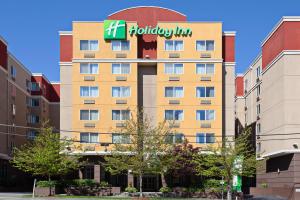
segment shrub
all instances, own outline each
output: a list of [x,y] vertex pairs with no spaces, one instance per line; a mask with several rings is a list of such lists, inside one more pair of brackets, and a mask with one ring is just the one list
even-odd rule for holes
[[72,185],[80,187],[88,186],[90,187],[94,187],[98,185],[98,184],[95,180],[91,179],[76,179],[74,180]]
[[109,182],[103,181],[101,182],[100,183],[100,187],[108,187],[111,186],[107,183]]
[[57,182],[55,181],[38,181],[37,184],[38,187],[55,187],[56,184],[57,186]]
[[[221,181],[222,180],[213,179],[209,179],[205,181],[204,184],[204,188],[207,189],[213,188],[217,189],[222,188]],[[222,186],[225,188],[226,188],[226,183]]]
[[167,187],[161,187],[159,191],[163,193],[168,193],[172,191],[171,188]]
[[136,193],[137,191],[138,190],[134,187],[128,186],[130,187],[127,187],[125,188],[125,192],[132,193]]

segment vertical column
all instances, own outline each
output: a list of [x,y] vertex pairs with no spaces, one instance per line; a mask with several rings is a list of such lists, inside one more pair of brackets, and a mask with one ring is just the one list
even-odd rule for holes
[[127,186],[134,186],[134,177],[131,171],[132,170],[128,170],[127,183],[128,183]]
[[100,175],[101,171],[100,165],[94,165],[94,179],[95,181],[100,183],[101,179],[101,173]]
[[82,169],[79,169],[78,171],[79,179],[83,179],[83,176]]

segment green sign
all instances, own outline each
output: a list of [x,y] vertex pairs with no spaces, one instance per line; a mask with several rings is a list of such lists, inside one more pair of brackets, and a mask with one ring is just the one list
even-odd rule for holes
[[[170,38],[174,35],[175,36],[182,36],[186,37],[192,35],[192,30],[189,28],[185,28],[177,26],[174,28],[162,28],[157,25],[156,27],[146,26],[142,28],[137,25],[134,25],[130,27],[129,32],[130,35],[145,35],[143,34],[158,35],[162,37],[169,38]],[[104,39],[107,40],[125,40],[126,38],[126,21],[122,20],[105,20],[104,23]]]
[[105,20],[104,23],[104,39],[107,40],[125,40],[126,38],[126,22],[123,20]]
[[140,35],[147,34],[158,35],[162,37],[169,38],[173,36],[173,35],[178,36],[191,36],[192,34],[192,30],[189,28],[184,28],[176,26],[176,27],[172,29],[166,28],[162,28],[157,25],[156,27],[147,26],[143,28],[141,28],[137,25],[133,26],[129,29],[129,34],[132,35]]
[[239,175],[235,175],[233,178],[233,190],[238,191],[236,192],[241,192],[242,190],[242,177]]

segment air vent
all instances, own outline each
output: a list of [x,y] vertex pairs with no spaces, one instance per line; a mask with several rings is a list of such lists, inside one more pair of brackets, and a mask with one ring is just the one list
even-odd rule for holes
[[127,54],[125,53],[117,53],[116,56],[116,58],[127,58]]
[[201,77],[201,79],[199,80],[204,81],[211,81],[211,77]]
[[95,81],[95,76],[84,76],[84,81]]
[[169,81],[180,81],[180,77],[169,77]]
[[211,128],[211,124],[209,123],[201,123],[201,128]]
[[204,105],[211,105],[211,100],[201,100],[201,104]]
[[126,81],[127,79],[127,77],[125,76],[117,76],[115,80],[118,81]]
[[127,100],[122,99],[118,99],[117,101],[116,99],[116,104],[127,104]]
[[84,58],[95,58],[95,53],[84,53]]
[[180,54],[178,53],[170,53],[169,56],[169,58],[180,58]]
[[169,104],[180,104],[180,100],[169,100]]

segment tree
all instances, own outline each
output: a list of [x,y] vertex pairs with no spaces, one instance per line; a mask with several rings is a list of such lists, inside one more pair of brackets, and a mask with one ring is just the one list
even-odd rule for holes
[[145,173],[158,173],[162,175],[162,184],[165,185],[164,174],[172,164],[174,159],[169,154],[172,150],[173,144],[167,143],[166,139],[171,133],[165,121],[160,123],[156,126],[153,126],[150,119],[140,110],[136,112],[136,116],[131,116],[131,118],[125,122],[124,127],[117,131],[120,133],[120,140],[114,146],[109,156],[105,156],[106,165],[106,169],[113,174],[118,174],[130,170],[135,175],[139,176],[139,188],[140,196],[142,196],[142,178]]
[[[25,144],[19,148],[14,148],[14,155],[11,161],[12,165],[17,168],[23,171],[31,174],[35,176],[42,176],[47,177],[50,182],[52,176],[63,175],[71,171],[79,168],[83,164],[79,161],[80,157],[74,155],[70,155],[66,152],[66,148],[72,145],[71,141],[64,140],[60,140],[60,136],[59,133],[54,133],[52,128],[46,125],[44,125],[40,130],[36,138],[31,142]],[[51,196],[51,187],[49,193]]]
[[[256,169],[261,164],[256,159],[255,151],[249,140],[251,132],[251,129],[248,128],[238,137],[231,140],[231,141],[226,137],[224,145],[215,147],[212,146],[207,148],[207,154],[199,154],[194,156],[194,161],[197,165],[196,168],[197,174],[202,175],[209,177],[223,177],[227,184],[227,199],[232,199],[232,188],[233,176],[238,175],[240,176],[251,177],[256,173]],[[241,164],[241,167],[237,167],[237,164]]]

